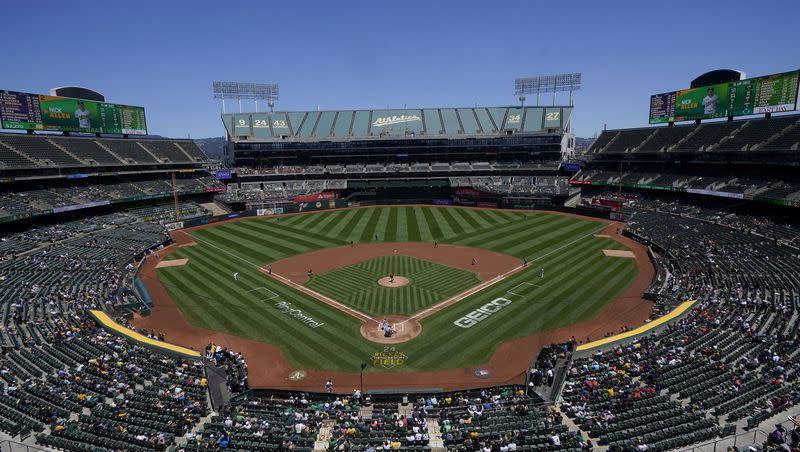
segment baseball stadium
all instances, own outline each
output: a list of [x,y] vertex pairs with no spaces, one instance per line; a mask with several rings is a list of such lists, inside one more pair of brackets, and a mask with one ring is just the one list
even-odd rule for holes
[[729,68],[685,75],[685,88],[650,96],[648,124],[635,128],[607,128],[585,143],[574,132],[584,74],[568,73],[515,79],[512,103],[474,106],[281,110],[278,84],[207,81],[222,111],[213,117],[225,134],[216,157],[197,140],[151,135],[155,124],[140,106],[109,102],[98,89],[65,85],[45,93],[33,84],[0,92],[0,451],[178,451],[365,452],[406,450],[418,452],[615,451],[796,451],[800,445],[800,118],[797,112],[800,69],[750,76]]

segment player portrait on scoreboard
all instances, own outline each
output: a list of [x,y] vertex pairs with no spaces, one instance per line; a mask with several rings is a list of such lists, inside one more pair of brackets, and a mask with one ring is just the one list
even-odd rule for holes
[[674,120],[679,121],[683,120],[702,119],[724,117],[728,115],[730,107],[730,84],[726,83],[687,89],[676,92],[675,109]]
[[717,107],[719,102],[719,97],[715,94],[713,85],[707,89],[706,95],[703,99],[702,102],[704,109],[704,114],[709,115],[713,115],[717,111]]
[[91,115],[90,111],[86,109],[85,103],[82,101],[78,101],[78,109],[75,111],[74,116],[78,121],[79,129],[91,129]]

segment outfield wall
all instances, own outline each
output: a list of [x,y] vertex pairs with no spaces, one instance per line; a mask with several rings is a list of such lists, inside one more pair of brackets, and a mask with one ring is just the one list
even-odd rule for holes
[[573,207],[531,204],[517,204],[510,207],[503,207],[502,202],[497,205],[481,205],[476,201],[476,205],[456,203],[450,200],[426,198],[428,199],[402,199],[360,202],[337,199],[302,202],[279,208],[252,209],[234,212],[226,214],[204,218],[193,218],[169,225],[170,229],[183,229],[238,218],[287,214],[353,207],[362,207],[384,205],[413,205],[426,204],[444,206],[454,205],[468,207],[505,208],[515,210],[548,210],[579,215],[608,220],[611,219],[611,210],[591,208],[581,206]]

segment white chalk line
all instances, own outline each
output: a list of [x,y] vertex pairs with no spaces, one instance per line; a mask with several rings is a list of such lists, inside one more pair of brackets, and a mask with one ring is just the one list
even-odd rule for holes
[[353,308],[300,284],[294,282],[289,279],[274,272],[271,274],[264,273],[290,286],[331,306],[343,312],[358,318],[365,322],[374,321],[372,322],[377,322],[377,320],[358,310]]
[[525,294],[518,293],[514,291],[520,289],[521,291],[522,287],[528,286],[541,287],[537,284],[526,282],[521,282],[507,291],[506,294],[511,294],[517,296],[522,296]]

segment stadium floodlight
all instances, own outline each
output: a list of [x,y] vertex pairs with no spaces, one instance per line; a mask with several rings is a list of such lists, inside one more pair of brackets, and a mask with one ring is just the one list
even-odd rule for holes
[[279,95],[279,88],[277,83],[250,83],[232,82],[212,81],[213,93],[213,98],[222,100],[222,104],[223,114],[225,111],[225,99],[236,99],[239,104],[239,111],[242,112],[242,107],[241,103],[242,99],[250,100],[251,98],[255,103],[256,111],[258,111],[258,100],[266,100],[271,112]]
[[582,73],[564,73],[560,74],[534,77],[518,78],[515,81],[515,93],[523,104],[526,98],[525,94],[536,94],[536,104],[538,107],[540,94],[545,93],[553,93],[553,105],[556,105],[556,93],[561,92],[570,92],[570,105],[572,105],[572,92],[581,89]]

